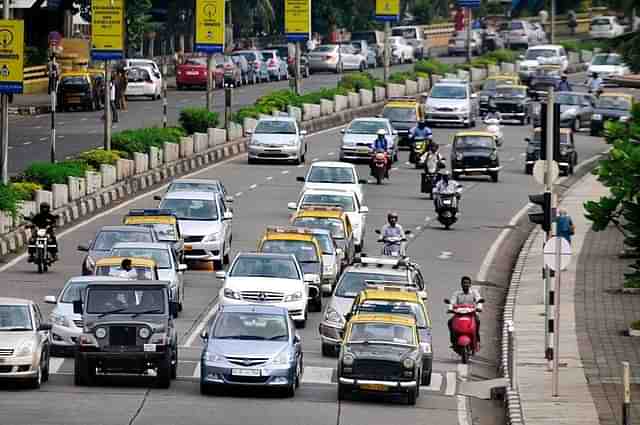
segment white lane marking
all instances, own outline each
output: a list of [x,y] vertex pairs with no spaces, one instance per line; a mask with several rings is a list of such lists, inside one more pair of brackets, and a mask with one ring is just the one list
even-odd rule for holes
[[422,226],[418,225],[420,226],[416,226],[416,230],[419,231],[422,229]]
[[209,310],[203,319],[189,336],[184,343],[184,346],[191,347],[196,339],[200,337],[202,331],[208,324],[211,320],[213,316],[218,309],[215,303]]
[[441,388],[443,380],[443,375],[440,373],[432,373],[430,386],[427,388],[431,391],[434,391],[439,392]]
[[328,384],[332,383],[333,368],[321,367],[305,366],[303,374],[301,381],[303,383],[319,383]]
[[24,145],[29,145],[33,143],[31,141],[27,141],[22,144]]
[[432,218],[428,216],[424,218],[426,219],[423,221],[428,222],[432,219]]
[[289,174],[289,170],[284,170],[280,173],[284,175]]
[[266,176],[266,181],[269,181],[273,179],[273,177],[272,176],[268,176],[267,178]]
[[58,136],[59,139],[62,139],[66,136],[63,135]]
[[48,139],[47,137],[42,137],[38,140],[43,141],[44,141]]
[[390,171],[396,171],[399,169],[397,167],[393,167],[393,169],[392,167]]
[[454,372],[447,372],[446,375],[446,382],[445,395],[449,396],[453,396],[456,392],[456,373]]
[[319,158],[314,158],[313,157],[312,162],[315,162],[319,160]]
[[238,192],[233,196],[238,197],[239,197],[243,195],[243,192]]
[[522,157],[526,156],[526,153],[521,153],[520,156]]
[[446,251],[442,251],[440,255],[436,258],[441,259],[445,260],[448,259],[452,256],[452,252]]
[[295,168],[300,168],[304,167],[304,164],[300,164]]
[[[456,397],[458,418],[458,425],[468,425],[473,422],[470,419],[468,402],[468,398],[463,395],[457,395]],[[468,374],[468,365],[464,364],[458,364],[457,367],[458,373],[458,377],[461,382],[466,382]]]
[[201,364],[199,361],[192,375],[192,377],[196,378],[200,378],[201,374]]
[[249,186],[249,189],[252,190],[256,188],[257,186],[257,184],[253,184]]
[[405,165],[410,166],[411,164],[408,160],[407,162],[406,160]]
[[81,117],[81,121],[86,121],[89,119],[87,117],[83,117],[82,119]]
[[9,146],[8,149],[11,150],[15,147],[12,146]]
[[332,156],[336,153],[333,152],[330,152],[326,155],[328,156]]
[[55,357],[51,357],[49,361],[49,368],[50,374],[56,374],[66,359],[65,358]]
[[37,129],[41,129],[43,127],[41,126],[36,126],[33,128]]

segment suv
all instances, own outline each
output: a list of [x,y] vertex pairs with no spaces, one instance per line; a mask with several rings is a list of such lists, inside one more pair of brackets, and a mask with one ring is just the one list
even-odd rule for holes
[[477,115],[477,109],[475,104],[476,94],[472,93],[472,89],[469,83],[461,82],[446,82],[440,81],[434,85],[426,101],[426,122],[433,124],[461,124],[466,127],[474,127]]
[[523,125],[530,122],[531,118],[531,100],[528,95],[528,90],[526,86],[512,85],[501,85],[496,87],[496,91],[492,100],[502,121],[513,120],[517,120]]
[[460,175],[488,175],[493,182],[498,182],[500,166],[495,134],[484,131],[468,131],[464,132],[460,132],[455,135],[451,150],[451,167],[453,179],[458,179]]
[[357,31],[351,33],[351,41],[357,41],[362,40],[366,41],[370,48],[371,48],[375,51],[377,63],[378,67],[383,65],[384,45],[384,32],[376,30],[369,30],[367,31]]
[[409,136],[409,132],[412,128],[417,126],[418,122],[424,120],[424,116],[423,109],[419,102],[413,97],[404,97],[400,98],[391,98],[385,105],[383,109],[382,116],[390,121],[393,128],[397,133],[398,137],[398,146],[410,146]]
[[[578,161],[578,155],[575,146],[573,130],[566,128],[560,128],[560,147],[559,151],[560,157],[558,165],[562,173],[566,175],[573,174],[576,165]],[[533,135],[533,139],[528,138],[524,139],[527,144],[525,167],[525,174],[532,174],[535,163],[540,157],[541,141],[541,128],[536,128]]]
[[111,282],[89,282],[81,299],[73,302],[74,313],[81,314],[84,325],[75,357],[74,385],[92,385],[96,378],[96,373],[129,374],[147,375],[154,369],[158,387],[169,388],[172,379],[176,379],[178,358],[177,337],[174,320],[177,315],[177,303],[170,301],[170,290],[168,282],[154,281],[115,281]]
[[543,65],[556,65],[560,67],[561,72],[565,72],[568,67],[568,56],[564,48],[559,45],[538,45],[527,50],[526,54],[520,56],[519,69],[520,78],[524,82],[529,82],[535,73],[536,69]]
[[403,37],[414,49],[415,57],[417,59],[423,59],[428,54],[429,50],[428,44],[425,35],[424,26],[397,26],[392,28],[391,35]]

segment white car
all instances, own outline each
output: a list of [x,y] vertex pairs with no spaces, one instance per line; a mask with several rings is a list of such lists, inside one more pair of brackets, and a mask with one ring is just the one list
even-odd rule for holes
[[359,178],[357,169],[355,165],[350,163],[335,161],[317,161],[312,164],[306,175],[297,177],[297,181],[304,182],[303,191],[310,189],[332,189],[347,190],[355,192],[358,196],[361,202],[364,201],[362,184],[366,184],[368,180]]
[[308,189],[301,194],[297,202],[292,202],[288,203],[288,209],[296,211],[309,206],[338,206],[342,208],[349,218],[352,226],[354,243],[356,252],[362,251],[365,236],[366,220],[366,216],[369,211],[368,207],[362,205],[360,199],[354,191],[335,189]]
[[125,94],[127,98],[137,96],[149,97],[154,100],[161,98],[162,88],[162,78],[160,73],[155,71],[152,67],[132,67],[126,69],[127,83]]
[[305,162],[308,149],[307,141],[305,140],[306,130],[301,130],[295,118],[283,117],[271,117],[269,118],[263,118],[259,120],[254,130],[246,132],[252,135],[248,145],[248,163],[252,163],[258,160],[272,160],[293,161],[296,165]]
[[298,327],[305,328],[308,314],[308,300],[314,298],[314,294],[310,294],[310,289],[317,290],[317,288],[308,284],[320,279],[318,275],[304,275],[301,267],[293,254],[251,253],[241,253],[236,256],[227,273],[220,271],[216,272],[216,277],[224,280],[218,299],[220,304],[268,304],[286,308]]
[[607,39],[614,38],[624,33],[624,27],[620,24],[615,16],[600,16],[592,18],[590,26],[590,37],[594,39]]
[[122,64],[123,68],[137,67],[152,68],[156,73],[160,73],[160,68],[156,62],[152,60],[140,58],[136,59],[127,58],[129,59],[123,59]]
[[399,36],[391,36],[389,40],[391,52],[391,57],[393,62],[398,63],[413,62],[415,59],[415,50],[413,46],[407,42],[406,38]]
[[52,326],[51,335],[51,351],[52,355],[61,354],[74,351],[79,343],[79,339],[83,332],[83,322],[82,315],[73,312],[73,302],[81,299],[82,294],[89,282],[110,282],[122,280],[127,281],[125,279],[107,276],[77,276],[68,280],[58,295],[49,295],[44,297],[44,303],[56,305],[50,314],[50,318]]
[[221,269],[224,264],[228,264],[231,247],[233,214],[226,205],[224,199],[220,193],[191,191],[177,191],[166,193],[160,203],[159,208],[170,210],[176,214],[184,240],[184,258],[190,260],[213,261],[215,269]]
[[425,119],[427,123],[440,124],[460,124],[466,127],[474,127],[479,112],[476,100],[478,95],[473,93],[471,86],[468,82],[452,80],[442,80],[435,84],[428,96],[425,105]]
[[398,161],[398,132],[394,130],[391,121],[387,118],[376,118],[366,117],[354,119],[346,128],[341,130],[342,135],[342,142],[340,148],[340,160],[364,160],[369,161],[372,154],[374,143],[377,137],[377,132],[381,129],[385,131],[385,136],[387,140],[387,147],[393,161]]
[[312,71],[332,71],[336,73],[340,73],[346,70],[355,70],[364,71],[367,66],[367,59],[362,53],[357,51],[352,45],[348,44],[336,45],[337,44],[320,45],[308,54],[309,66]]
[[564,47],[557,45],[538,45],[527,50],[526,54],[520,56],[519,69],[520,79],[527,83],[535,73],[535,72],[540,65],[560,65],[562,73],[566,71],[569,63],[568,56]]
[[618,77],[630,73],[630,68],[624,63],[621,55],[614,53],[603,53],[594,55],[587,71],[588,76],[595,72],[604,80],[614,77]]
[[187,269],[187,265],[179,262],[175,251],[170,243],[162,242],[155,243],[126,242],[115,244],[111,251],[110,256],[118,257],[147,258],[155,261],[158,272],[159,280],[170,282],[171,297],[172,301],[177,302],[179,311],[182,311],[184,299],[184,273]]

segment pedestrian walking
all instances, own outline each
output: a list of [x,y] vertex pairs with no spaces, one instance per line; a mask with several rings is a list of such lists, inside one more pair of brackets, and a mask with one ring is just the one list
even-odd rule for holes
[[110,84],[110,104],[112,115],[112,123],[118,123],[118,114],[116,106],[116,98],[117,100],[116,94],[117,80],[116,82],[117,77],[117,73],[112,73]]
[[575,227],[573,223],[571,218],[565,209],[561,208],[559,211],[559,215],[556,220],[557,225],[556,236],[562,237],[571,243],[571,238],[575,232]]
[[119,90],[119,100],[118,98],[119,108],[123,111],[127,111],[127,102],[126,95],[127,83],[128,85],[126,70],[123,68],[119,70],[119,74],[118,83],[120,87]]

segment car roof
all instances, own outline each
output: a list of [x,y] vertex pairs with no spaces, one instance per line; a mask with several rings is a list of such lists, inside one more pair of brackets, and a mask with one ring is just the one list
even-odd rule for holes
[[477,136],[494,137],[494,134],[486,131],[463,131],[455,134],[455,138],[456,137]]
[[148,227],[135,225],[107,225],[109,226],[104,226],[97,232],[99,233],[105,231],[116,231],[129,232],[152,233],[153,229]]
[[268,305],[246,304],[226,304],[224,305],[220,305],[220,311],[223,312],[251,313],[272,314],[277,314],[286,315],[288,311],[285,307],[274,306]]
[[170,282],[161,280],[141,280],[121,279],[117,279],[113,278],[107,281],[93,282],[88,283],[90,284],[95,283],[96,286],[133,286],[164,286],[168,287],[170,284]]
[[633,95],[626,93],[620,93],[606,92],[601,94],[600,93],[600,97],[623,97],[629,99],[633,99]]
[[281,121],[292,122],[296,122],[295,118],[290,117],[286,117],[278,116],[279,117],[273,116],[268,116],[270,117],[260,118],[258,121],[258,123],[262,121]]
[[310,168],[317,167],[323,167],[342,168],[346,168],[355,169],[355,165],[351,163],[342,162],[338,161],[319,161],[312,163]]
[[[573,131],[569,128],[560,128],[560,133],[563,134],[571,134],[572,132]],[[540,127],[536,127],[534,130],[534,133],[538,133],[541,132],[541,128]]]
[[103,276],[88,275],[84,276],[75,276],[69,279],[66,283],[80,283],[103,282],[111,282],[120,280],[121,281],[130,281],[130,279],[113,277],[111,276]]
[[0,305],[30,305],[35,303],[31,300],[19,298],[4,297],[0,297]]
[[356,323],[377,322],[395,324],[409,326],[416,326],[416,322],[414,317],[410,316],[400,315],[387,314],[369,313],[360,313],[352,317],[350,321],[352,323]]
[[306,207],[297,212],[294,218],[303,217],[333,218],[340,219],[344,216],[345,212],[341,209],[335,209],[331,210],[327,209],[320,209],[316,207],[312,206],[310,207]]
[[520,78],[517,75],[513,74],[499,74],[497,75],[493,75],[488,77],[487,80],[509,80],[516,79]]
[[167,242],[117,242],[111,249],[120,248],[132,248],[145,249],[143,248],[150,249],[163,249],[168,250],[172,248],[172,244]]
[[292,255],[294,254],[274,253],[252,252],[240,252],[242,253],[238,253],[236,258],[243,257],[260,257],[280,259],[294,259],[296,258]]
[[354,190],[350,189],[342,188],[336,188],[333,187],[329,188],[316,188],[308,189],[304,190],[303,195],[310,194],[312,195],[317,194],[340,195],[347,196],[351,195],[356,196]]
[[310,230],[293,226],[268,226],[263,235],[263,240],[280,240],[316,242],[315,236],[313,234]]
[[469,83],[470,82],[465,82],[461,80],[456,80],[448,79],[450,80],[444,79],[446,80],[441,80],[435,83],[434,83],[433,87],[440,86],[455,86],[468,87]]
[[397,291],[373,289],[366,289],[361,292],[361,300],[378,300],[382,301],[385,300],[392,301],[409,302],[413,302],[418,303],[420,298],[416,291]]
[[297,224],[298,225],[294,225],[294,227],[298,227],[306,229],[313,233],[314,235],[318,235],[322,234],[323,235],[330,236],[332,235],[331,231],[327,229],[317,228],[313,228]]
[[206,191],[173,191],[165,194],[164,199],[179,199],[202,200],[216,200],[218,195],[216,192]]
[[[350,124],[357,121],[364,121],[383,122],[388,122],[388,118],[376,117],[362,117],[360,118],[356,118],[351,121]],[[390,102],[385,105],[386,106],[394,102]],[[404,105],[405,104],[401,105],[404,106]]]
[[131,260],[133,266],[137,266],[148,267],[152,268],[156,267],[156,262],[152,259],[136,257],[107,257],[96,260],[96,266],[108,265],[120,265],[123,260],[127,259]]
[[528,89],[528,87],[524,85],[508,84],[504,84],[502,85],[498,85],[497,84],[496,89],[501,88],[513,88],[524,89]]
[[354,273],[373,273],[382,275],[405,276],[407,275],[407,269],[403,268],[394,268],[390,266],[381,266],[365,265],[357,263],[347,267],[344,272],[345,273],[349,272]]
[[219,179],[201,179],[183,178],[179,178],[172,181],[171,181],[170,185],[176,183],[184,183],[205,184],[215,184],[217,185],[221,183]]
[[88,76],[90,72],[86,71],[66,71],[68,72],[63,72],[61,75],[61,77],[72,76]]
[[528,50],[540,50],[547,49],[545,50],[552,49],[559,49],[563,47],[560,45],[545,44],[543,45],[538,45],[530,47]]

